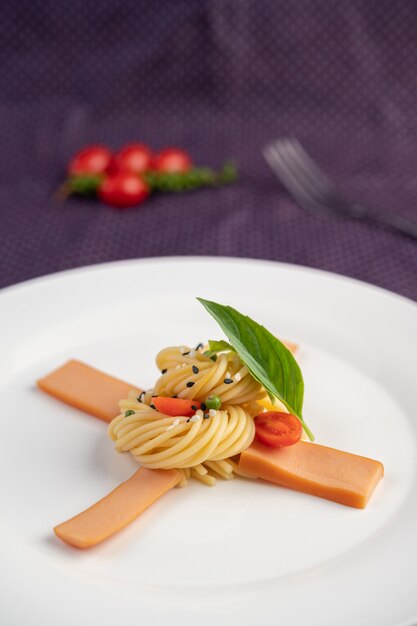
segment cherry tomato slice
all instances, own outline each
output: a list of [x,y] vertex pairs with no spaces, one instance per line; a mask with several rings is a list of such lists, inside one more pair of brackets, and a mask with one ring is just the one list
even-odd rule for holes
[[124,172],[120,172],[112,176],[105,178],[101,183],[98,189],[98,195],[102,201],[114,207],[123,208],[131,207],[139,204],[145,200],[149,194],[149,187],[138,175]]
[[292,414],[271,411],[259,414],[254,419],[257,437],[261,443],[271,447],[281,447],[293,445],[300,440],[302,433],[302,426],[300,420]]
[[92,145],[86,147],[74,155],[69,164],[68,169],[68,174],[72,176],[87,175],[94,175],[106,173],[112,159],[112,153],[107,147],[99,145]]
[[149,147],[143,144],[135,143],[124,146],[119,152],[118,151],[115,155],[111,165],[111,171],[117,172],[118,171],[129,172],[138,174],[142,174],[151,168],[152,153]]
[[190,417],[195,414],[196,410],[200,409],[202,403],[192,400],[159,396],[152,398],[152,402],[158,411],[167,415],[174,416],[181,416]]
[[192,161],[187,152],[177,148],[166,148],[154,157],[153,162],[153,169],[154,169],[160,172],[175,173],[183,173],[189,171],[192,167]]

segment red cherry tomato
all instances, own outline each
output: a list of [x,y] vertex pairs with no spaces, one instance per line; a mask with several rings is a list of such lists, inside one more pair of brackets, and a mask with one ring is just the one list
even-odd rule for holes
[[153,162],[153,169],[154,169],[160,172],[177,173],[183,173],[189,171],[192,167],[192,161],[190,156],[183,150],[176,148],[166,148],[154,157]]
[[174,416],[181,416],[190,417],[195,414],[196,410],[200,409],[202,403],[192,400],[159,396],[152,398],[152,402],[158,411],[167,415]]
[[139,204],[147,198],[149,194],[149,187],[140,177],[135,174],[123,172],[120,172],[112,176],[105,178],[101,183],[98,189],[98,194],[102,201],[112,206],[120,208],[132,207]]
[[264,444],[273,447],[281,447],[293,445],[300,440],[302,432],[302,426],[300,420],[292,414],[271,411],[262,413],[254,418],[257,438]]
[[115,171],[121,171],[142,174],[151,168],[152,154],[150,149],[146,145],[137,143],[135,144],[130,144],[125,146],[118,152],[115,155],[110,168]]
[[74,155],[69,164],[68,168],[68,172],[70,176],[87,175],[95,175],[105,173],[109,166],[112,158],[112,153],[107,147],[99,145],[93,145],[85,148]]

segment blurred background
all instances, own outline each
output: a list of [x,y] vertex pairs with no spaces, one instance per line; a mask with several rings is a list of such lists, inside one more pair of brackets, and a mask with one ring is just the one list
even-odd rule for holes
[[[296,205],[268,167],[261,152],[265,144],[281,136],[295,136],[345,191],[364,202],[385,206],[417,220],[417,4],[411,0],[395,3],[388,0],[112,0],[91,1],[10,0],[2,2],[0,26],[1,75],[0,85],[0,287],[60,270],[120,259],[172,255],[219,255],[269,259],[321,268],[365,280],[417,300],[417,242],[382,227],[352,220],[309,215]],[[206,188],[179,194],[158,194],[136,208],[114,209],[97,200],[72,197],[61,205],[53,201],[53,193],[63,180],[69,158],[84,145],[100,143],[115,149],[134,141],[144,142],[155,150],[176,145],[188,151],[196,164],[218,168],[230,157],[239,165],[239,181],[218,189]]]

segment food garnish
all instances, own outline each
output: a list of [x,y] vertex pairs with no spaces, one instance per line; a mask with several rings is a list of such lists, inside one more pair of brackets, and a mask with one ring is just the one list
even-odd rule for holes
[[149,196],[150,192],[149,187],[145,181],[134,173],[121,171],[112,176],[106,177],[99,183],[96,191],[99,198],[108,205],[118,208],[124,208],[136,206],[141,203]]
[[191,158],[189,154],[183,150],[178,148],[166,148],[153,156],[152,163],[152,169],[157,172],[172,173],[184,173],[189,171],[193,166]]
[[71,160],[67,169],[67,178],[55,194],[56,200],[63,201],[71,195],[96,196],[108,205],[118,208],[127,208],[141,204],[154,192],[171,192],[175,193],[189,191],[204,187],[218,187],[231,184],[237,180],[237,169],[234,163],[226,162],[219,172],[210,168],[194,166],[190,155],[185,151],[177,147],[166,148],[156,154],[144,143],[132,143],[124,146],[114,154],[107,146],[96,145],[88,146],[76,153]]
[[275,448],[293,445],[300,440],[302,433],[302,428],[300,420],[293,415],[288,413],[270,411],[261,413],[254,418],[256,434],[259,441],[264,444]]
[[152,398],[153,402],[152,402],[156,409],[161,413],[172,416],[179,416],[190,417],[195,414],[195,412],[201,408],[201,403],[196,400],[191,400],[168,397],[158,396]]
[[[262,326],[247,316],[243,315],[233,308],[200,298],[197,298],[218,323],[227,336],[232,347],[238,354],[243,363],[247,366],[253,377],[263,385],[274,403],[275,397],[286,406],[289,411],[299,419],[310,440],[314,440],[314,436],[302,418],[302,412],[304,392],[304,383],[301,371],[296,361],[288,348],[278,339]],[[211,342],[211,348],[226,349],[225,342]]]

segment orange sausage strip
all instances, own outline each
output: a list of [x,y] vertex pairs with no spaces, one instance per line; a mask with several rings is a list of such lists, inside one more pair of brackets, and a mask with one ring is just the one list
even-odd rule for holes
[[176,485],[180,479],[180,474],[175,470],[151,470],[144,468],[140,468],[126,481],[122,483],[106,496],[83,512],[54,528],[55,534],[66,543],[79,548],[86,548],[94,546],[116,533],[127,525],[160,497]]
[[118,403],[121,399],[126,398],[129,392],[136,387],[102,372],[77,360],[71,360],[38,381],[37,384],[40,389],[61,401],[109,423],[120,412]]
[[380,462],[364,457],[312,443],[301,441],[294,445],[280,448],[272,448],[261,444],[255,440],[250,447],[241,454],[238,468],[238,472],[245,476],[259,478],[278,484],[291,489],[328,499],[351,507],[364,508],[369,500],[377,484],[384,474],[384,467]]

